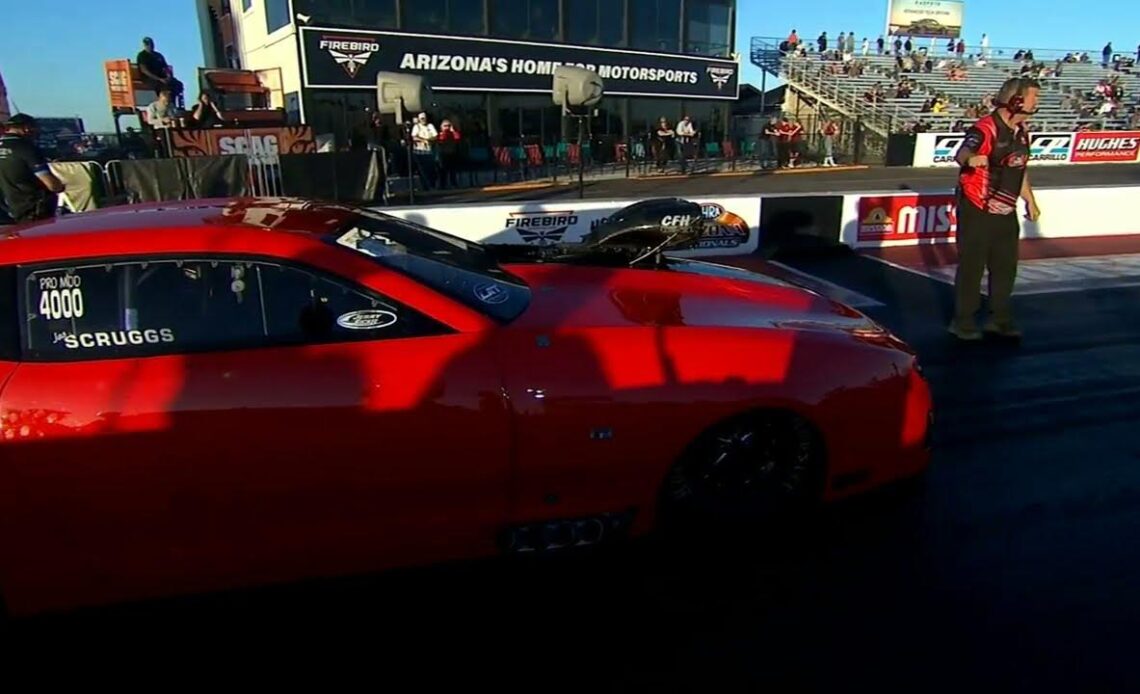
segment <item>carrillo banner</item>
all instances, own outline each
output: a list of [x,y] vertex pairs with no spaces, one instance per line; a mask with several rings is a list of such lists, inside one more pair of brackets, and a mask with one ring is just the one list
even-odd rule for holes
[[739,87],[739,65],[733,60],[693,56],[546,43],[385,31],[300,27],[304,86],[319,89],[376,89],[376,76],[381,71],[413,73],[424,76],[434,89],[444,91],[551,93],[553,70],[561,64],[595,70],[604,80],[607,94],[618,96],[652,96],[736,100]]

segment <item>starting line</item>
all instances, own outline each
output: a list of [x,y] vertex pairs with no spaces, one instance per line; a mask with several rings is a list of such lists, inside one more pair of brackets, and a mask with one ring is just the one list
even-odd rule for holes
[[[1014,291],[1015,296],[1037,295],[1132,287],[1140,287],[1140,253],[1132,254],[1036,259],[1020,261]],[[917,267],[895,263],[876,256],[866,255],[865,257],[893,268],[953,286],[957,264]],[[988,273],[982,278],[982,294],[988,294]]]

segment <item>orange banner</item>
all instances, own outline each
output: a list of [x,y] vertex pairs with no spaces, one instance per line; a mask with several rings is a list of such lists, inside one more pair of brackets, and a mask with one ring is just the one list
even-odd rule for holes
[[112,110],[123,109],[135,109],[135,103],[131,72],[131,63],[128,59],[105,60],[105,74],[110,103]]
[[239,129],[224,128],[218,129],[174,130],[170,132],[173,156],[209,156],[246,154],[252,164],[273,165],[279,163],[278,154],[316,153],[315,139],[311,128],[307,126],[274,127]]

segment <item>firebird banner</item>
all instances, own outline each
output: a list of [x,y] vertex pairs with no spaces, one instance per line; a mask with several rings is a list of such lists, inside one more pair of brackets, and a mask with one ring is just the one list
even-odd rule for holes
[[[565,242],[578,242],[611,214],[631,204],[637,200],[614,200],[601,202],[570,201],[543,203],[494,204],[477,206],[447,206],[418,208],[413,211],[384,208],[384,212],[433,227],[471,241],[489,243],[546,245]],[[750,254],[759,249],[761,198],[757,196],[733,196],[729,197],[692,197],[693,201],[701,204],[705,218],[715,223],[696,249],[674,254],[689,257]]]
[[276,127],[241,129],[195,129],[170,131],[171,149],[174,156],[219,156],[245,154],[253,165],[275,165],[279,163],[278,154],[316,153],[316,146],[312,129],[308,126],[284,126]]
[[606,93],[618,96],[653,96],[737,100],[739,84],[739,64],[735,61],[721,58],[472,37],[380,31],[301,27],[300,34],[304,86],[314,88],[375,90],[378,72],[405,72],[424,76],[434,89],[447,91],[551,93],[554,68],[562,64],[592,69],[604,79]]

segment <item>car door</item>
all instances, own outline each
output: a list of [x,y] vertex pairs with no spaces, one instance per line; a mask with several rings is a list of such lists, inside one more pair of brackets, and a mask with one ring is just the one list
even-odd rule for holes
[[380,293],[303,265],[246,257],[188,257],[131,259],[25,267],[19,273],[25,358],[0,395],[6,440],[0,479],[0,513],[5,514],[0,561],[9,601],[55,604],[129,598],[368,570],[490,551],[506,516],[509,431],[493,350],[480,334],[460,333]]

